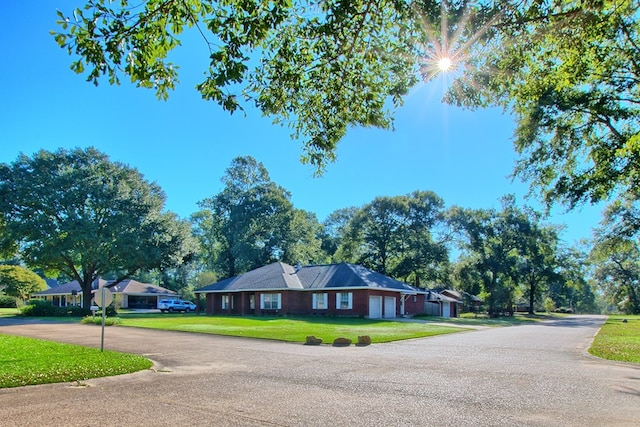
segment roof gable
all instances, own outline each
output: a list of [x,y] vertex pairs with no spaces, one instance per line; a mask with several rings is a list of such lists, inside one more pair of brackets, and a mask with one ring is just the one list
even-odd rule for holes
[[197,292],[224,291],[260,290],[279,289],[302,289],[303,287],[295,273],[294,267],[284,263],[276,262],[271,264],[252,270],[244,274],[223,280],[207,286],[196,291]]

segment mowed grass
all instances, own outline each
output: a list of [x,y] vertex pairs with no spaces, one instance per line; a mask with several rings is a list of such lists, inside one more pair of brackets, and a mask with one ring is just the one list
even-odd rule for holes
[[[640,363],[640,315],[627,316],[625,315],[611,315],[597,334],[589,351],[592,355],[611,360],[627,362]],[[628,321],[626,323],[622,322],[624,318]]]
[[336,337],[349,338],[356,344],[359,336],[368,335],[373,343],[380,343],[445,334],[467,330],[463,328],[434,324],[410,322],[375,320],[356,318],[308,318],[254,317],[213,316],[174,314],[147,314],[145,315],[125,315],[121,317],[120,326],[126,326],[181,331],[276,340],[291,342],[306,342],[306,337],[312,335],[322,339],[324,343],[332,343]]
[[125,374],[147,369],[152,366],[152,362],[145,358],[140,356],[110,351],[101,352],[97,349],[24,337],[0,334],[0,388],[5,388],[50,383],[79,381],[93,378]]
[[4,316],[11,317],[20,314],[20,312],[18,308],[0,308],[0,317],[6,317]]

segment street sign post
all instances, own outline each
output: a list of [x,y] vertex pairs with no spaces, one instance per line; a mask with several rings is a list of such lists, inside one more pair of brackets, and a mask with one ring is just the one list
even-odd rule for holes
[[111,304],[113,300],[113,296],[110,290],[103,286],[103,287],[94,294],[94,300],[97,306],[102,307],[102,321],[101,344],[101,353],[104,349],[104,334],[106,311],[106,307]]

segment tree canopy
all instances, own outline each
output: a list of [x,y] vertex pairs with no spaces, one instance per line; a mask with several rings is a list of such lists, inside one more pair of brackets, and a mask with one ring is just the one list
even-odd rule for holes
[[[291,128],[293,138],[304,138],[304,160],[322,169],[327,162],[334,159],[336,145],[351,126],[392,127],[392,106],[398,106],[409,89],[419,81],[421,72],[426,78],[433,72],[433,34],[440,34],[440,14],[447,14],[454,25],[466,13],[474,14],[487,8],[471,1],[458,0],[443,8],[437,1],[356,0],[304,1],[265,0],[219,1],[211,0],[145,0],[141,2],[98,0],[86,0],[85,6],[72,11],[59,11],[59,32],[52,32],[58,44],[76,57],[71,66],[76,73],[86,74],[87,80],[97,84],[104,79],[116,85],[124,75],[138,86],[154,90],[159,98],[166,99],[178,82],[179,65],[171,62],[171,52],[180,46],[185,32],[191,30],[199,35],[203,51],[211,60],[205,78],[197,87],[203,98],[217,102],[224,109],[233,113],[248,104],[257,107],[262,113]],[[469,25],[455,25],[457,38],[466,39],[472,34],[476,19],[464,19]]]
[[481,290],[481,294],[486,298],[490,316],[496,316],[505,311],[510,311],[516,300],[518,294],[526,295],[529,305],[529,312],[533,314],[536,301],[547,288],[548,284],[559,279],[557,273],[557,236],[553,228],[540,224],[540,216],[530,209],[519,208],[516,204],[514,196],[505,196],[502,201],[503,205],[500,211],[489,209],[469,209],[454,207],[449,211],[449,220],[457,237],[456,241],[462,251],[461,263],[455,270],[459,278],[467,282],[462,286],[470,291]]
[[[338,209],[320,223],[315,214],[294,207],[289,192],[272,181],[264,165],[249,156],[235,158],[222,177],[223,190],[201,202],[190,224],[163,210],[165,195],[155,183],[148,183],[136,169],[116,162],[93,148],[53,152],[41,151],[30,157],[21,155],[13,164],[0,164],[0,236],[10,250],[4,254],[13,260],[81,283],[86,308],[91,300],[92,283],[100,276],[115,277],[117,281],[129,278],[157,283],[183,293],[221,278],[234,276],[274,261],[309,264],[332,262],[352,262],[417,286],[438,289],[452,287],[485,297],[492,316],[508,310],[524,294],[532,311],[545,297],[553,305],[593,311],[594,295],[587,279],[586,264],[578,250],[561,250],[556,227],[541,224],[541,216],[530,209],[517,207],[514,197],[504,197],[502,210],[469,209],[454,207],[446,211],[444,201],[432,191],[416,191],[402,196],[380,196],[363,206]],[[623,201],[608,212],[598,249],[591,256],[599,261],[596,272],[605,293],[621,309],[634,311],[637,304],[637,244],[628,228],[639,215]],[[28,278],[9,292],[23,298],[35,290],[30,283],[39,282]],[[452,244],[458,244],[458,259],[450,259]]]
[[607,210],[601,225],[596,231],[593,248],[590,255],[594,266],[594,276],[607,301],[621,311],[630,314],[640,314],[640,243],[634,233],[629,233],[630,218],[636,218],[637,210],[628,206],[624,203],[620,203]]
[[4,292],[8,295],[19,298],[24,301],[28,299],[31,293],[41,291],[47,289],[46,282],[39,275],[23,267],[14,265],[0,265],[0,285],[4,285]]
[[62,272],[82,285],[84,307],[89,307],[92,296],[91,285],[99,276],[111,273],[119,275],[117,281],[123,280],[142,270],[177,266],[190,257],[192,250],[189,224],[177,218],[175,214],[164,211],[165,195],[156,184],[147,182],[137,170],[120,163],[110,161],[106,155],[93,148],[51,151],[41,150],[31,158],[21,155],[13,164],[0,164],[0,211],[3,217],[7,239],[19,242],[20,257],[28,265],[48,271]]
[[213,0],[144,0],[140,2],[100,0],[85,0],[85,7],[59,13],[59,31],[52,32],[58,44],[74,56],[71,68],[95,84],[105,79],[116,85],[124,75],[138,86],[154,90],[159,98],[166,99],[178,83],[179,65],[171,62],[171,52],[182,45],[186,31],[197,34],[204,53],[211,60],[204,79],[196,88],[204,98],[218,103],[231,113],[252,105],[278,123],[291,127],[294,138],[303,138],[303,160],[315,165],[320,173],[335,156],[336,146],[351,126],[392,127],[394,111],[412,86],[447,71],[456,79],[445,99],[469,107],[502,106],[516,118],[515,148],[520,155],[514,175],[529,181],[547,204],[562,203],[571,208],[581,203],[602,201],[620,193],[635,204],[638,199],[639,116],[640,94],[639,2],[632,0],[502,0],[487,2],[473,0],[295,1],[237,0],[221,2]]
[[501,7],[499,23],[494,26],[494,40],[483,45],[483,55],[472,56],[464,77],[458,80],[450,94],[450,100],[469,106],[502,105],[515,115],[517,122],[514,146],[520,155],[515,174],[533,183],[548,204],[559,202],[571,207],[584,202],[597,202],[605,200],[617,192],[630,192],[637,196],[638,180],[640,89],[640,45],[639,2],[631,0],[585,0],[574,2],[546,1],[520,1],[509,7]]
[[[438,235],[444,221],[443,200],[434,193],[427,191],[416,191],[405,196],[379,197],[355,211],[341,237],[341,246],[340,255],[345,259],[365,266],[381,273],[408,280],[417,286],[442,282],[444,278],[448,259],[448,251],[442,236]],[[346,211],[338,211],[338,215],[344,215]],[[332,221],[339,217],[333,216]]]
[[294,209],[289,192],[272,181],[264,165],[250,156],[236,157],[221,179],[225,185],[222,191],[199,202],[201,211],[193,215],[195,231],[200,240],[203,251],[207,257],[212,257],[210,267],[225,279],[277,260],[290,263],[303,262],[320,262],[327,259],[321,249],[320,226],[315,215],[302,210]]

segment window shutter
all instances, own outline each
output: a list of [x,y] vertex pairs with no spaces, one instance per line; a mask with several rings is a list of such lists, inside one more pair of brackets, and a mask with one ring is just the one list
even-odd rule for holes
[[340,303],[341,301],[341,293],[336,293],[336,309],[340,309],[341,307]]
[[326,309],[328,308],[328,295],[327,293],[323,293],[322,295],[323,301],[323,308]]
[[352,309],[353,307],[353,293],[351,292],[349,293],[348,294],[348,309]]
[[279,292],[277,295],[277,309],[279,310],[281,309],[282,301],[281,295]]
[[265,305],[264,307],[264,294],[260,294],[260,309],[264,309]]
[[312,309],[317,309],[317,294],[313,293],[315,294],[312,294]]

